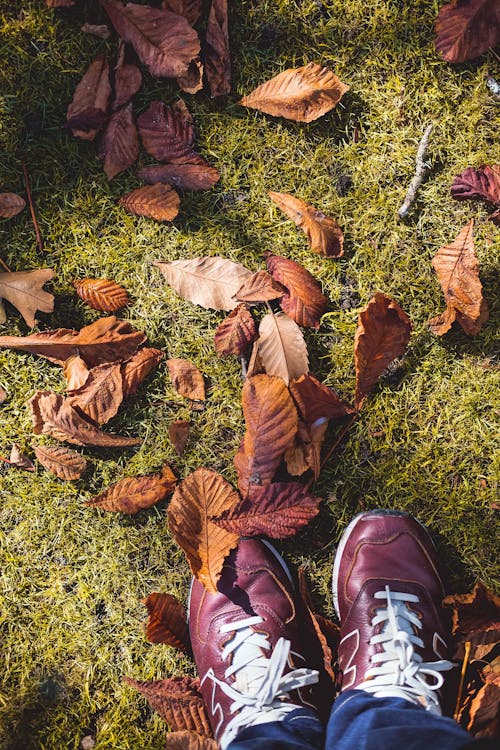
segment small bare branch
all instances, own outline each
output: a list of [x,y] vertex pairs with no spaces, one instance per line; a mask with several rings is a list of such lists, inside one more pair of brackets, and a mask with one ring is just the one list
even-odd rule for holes
[[429,165],[425,160],[429,140],[433,127],[432,122],[426,129],[419,145],[416,158],[416,170],[407,192],[405,199],[402,205],[398,210],[398,215],[401,220],[406,217],[411,206],[415,199],[417,191],[424,179],[429,169]]

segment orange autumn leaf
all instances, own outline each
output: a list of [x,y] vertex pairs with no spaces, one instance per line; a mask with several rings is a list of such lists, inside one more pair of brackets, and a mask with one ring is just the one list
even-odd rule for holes
[[311,425],[320,419],[339,419],[354,413],[354,409],[344,401],[331,389],[319,381],[312,374],[305,374],[297,379],[291,380],[289,385],[290,391],[302,418],[306,424]]
[[86,379],[82,386],[72,390],[68,390],[68,397],[65,402],[77,409],[97,424],[102,425],[106,423],[117,414],[124,397],[123,392],[123,382],[120,363],[106,364],[95,366],[90,370]]
[[452,607],[452,633],[455,638],[456,648],[454,658],[463,658],[464,642],[469,641],[472,645],[472,658],[482,658],[500,639],[500,598],[486,588],[482,582],[478,582],[472,591],[466,594],[452,595],[447,596],[443,601],[444,606]]
[[123,395],[125,399],[136,394],[139,387],[143,381],[154,369],[164,357],[163,351],[149,347],[145,347],[140,349],[131,357],[121,364]]
[[190,652],[189,630],[185,610],[183,606],[176,597],[170,594],[154,592],[143,600],[148,612],[148,620],[146,630],[146,636],[149,642],[167,644],[186,653]]
[[77,354],[76,354],[69,357],[63,364],[63,372],[67,382],[67,390],[70,391],[76,390],[83,386],[89,377],[90,371],[87,367],[83,359]]
[[173,188],[165,184],[158,183],[151,185],[147,185],[136,189],[119,199],[120,205],[129,213],[136,215],[154,219],[158,221],[172,221],[177,215],[179,211],[180,201],[179,195]]
[[342,231],[337,222],[309,204],[287,193],[269,191],[268,194],[271,199],[296,225],[302,229],[309,241],[312,250],[326,257],[341,257],[344,252],[343,247],[344,239]]
[[254,319],[245,304],[240,304],[232,311],[225,320],[220,323],[215,333],[214,340],[215,348],[218,356],[241,355],[247,348],[251,342],[255,340],[257,334]]
[[114,312],[129,304],[130,300],[128,293],[125,289],[112,280],[104,279],[96,279],[87,278],[74,281],[73,285],[79,297],[93,309],[103,312]]
[[174,447],[176,452],[179,456],[183,454],[188,439],[190,428],[190,423],[184,420],[176,420],[170,424],[168,429],[169,433],[169,437]]
[[484,737],[498,738],[498,734],[500,729],[500,674],[491,673],[486,676],[484,684],[472,700],[469,711],[469,721],[467,725],[467,729],[475,738]]
[[38,446],[34,446],[35,456],[45,469],[59,478],[65,481],[71,481],[80,478],[86,470],[87,464],[85,458],[76,452],[63,446],[58,447]]
[[177,482],[176,478],[169,466],[165,465],[160,474],[136,477],[126,477],[113,485],[97,496],[86,502],[85,504],[92,507],[97,507],[107,511],[120,512],[130,514],[135,514],[142,510],[150,507],[164,499],[173,492]]
[[284,455],[284,459],[287,467],[287,471],[293,476],[300,476],[306,471],[310,469],[313,471],[314,479],[318,478],[321,466],[321,450],[328,425],[326,418],[321,418],[313,424],[307,424],[300,420],[297,432],[293,443],[287,450]]
[[280,304],[284,312],[299,325],[318,329],[321,317],[326,310],[328,300],[322,293],[320,284],[304,267],[292,260],[279,256],[268,254],[265,259],[272,277],[286,288],[287,292],[281,299]]
[[179,394],[191,400],[205,401],[205,387],[203,377],[199,370],[190,360],[179,358],[167,359],[167,365],[173,386]]

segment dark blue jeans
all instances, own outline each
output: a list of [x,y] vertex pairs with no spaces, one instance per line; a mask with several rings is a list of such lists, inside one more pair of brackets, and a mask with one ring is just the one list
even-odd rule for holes
[[490,747],[489,741],[478,740],[474,742],[470,736],[451,719],[435,715],[414,704],[399,698],[376,698],[363,691],[351,690],[342,694],[334,703],[326,731],[313,711],[301,708],[289,713],[283,721],[266,723],[247,728],[228,746],[227,750],[458,750],[470,746],[475,750]]

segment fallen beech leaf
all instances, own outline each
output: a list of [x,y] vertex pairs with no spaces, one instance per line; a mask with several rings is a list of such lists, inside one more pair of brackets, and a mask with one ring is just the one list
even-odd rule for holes
[[174,106],[169,106],[161,101],[153,101],[145,112],[138,117],[138,128],[144,147],[148,153],[160,161],[176,164],[192,163],[197,164],[205,162],[194,149],[194,125],[192,119],[183,102],[179,100]]
[[284,458],[288,473],[294,476],[300,476],[308,470],[311,469],[316,480],[319,476],[321,465],[321,450],[328,425],[328,421],[323,417],[316,422],[309,425],[299,419],[298,429],[294,439],[294,443],[285,451]]
[[208,82],[212,98],[231,93],[231,60],[229,47],[228,24],[228,0],[211,0],[211,4],[206,31],[205,65]]
[[149,642],[167,644],[186,653],[190,653],[189,631],[185,609],[175,596],[165,593],[155,593],[150,594],[143,602],[148,610],[148,619],[146,631],[146,636]]
[[336,684],[337,680],[332,666],[335,660],[333,655],[337,653],[338,646],[340,639],[340,628],[330,620],[315,612],[311,600],[308,589],[304,568],[301,566],[298,571],[299,589],[303,605],[308,616],[310,630],[315,634],[320,644],[323,656],[323,669],[330,679],[332,684]]
[[112,108],[116,110],[129,103],[132,98],[140,89],[142,82],[142,74],[138,67],[134,64],[125,62],[125,43],[121,40],[119,46],[118,58],[114,73],[114,81],[115,95]]
[[29,471],[34,473],[35,469],[33,462],[25,455],[21,451],[20,447],[17,443],[13,443],[9,458],[8,460],[0,455],[0,460],[1,460],[8,464],[20,469]]
[[86,502],[85,505],[108,511],[127,513],[133,515],[144,509],[151,507],[167,497],[174,490],[177,480],[169,466],[165,465],[162,470],[161,474],[136,477],[127,477],[119,481],[97,496]]
[[281,116],[291,120],[303,122],[310,122],[319,118],[337,105],[343,95],[349,88],[332,72],[314,63],[294,69],[287,69],[262,85],[240,100],[239,104],[248,107],[276,116]]
[[123,400],[122,376],[120,363],[99,365],[91,369],[85,382],[81,387],[74,390],[68,391],[66,402],[90,418],[96,424],[103,425],[116,415]]
[[72,450],[64,447],[58,447],[34,446],[35,454],[38,460],[46,470],[55,475],[62,480],[69,481],[81,478],[87,467],[87,463],[84,457]]
[[76,354],[69,357],[63,364],[63,374],[67,381],[67,391],[73,391],[82,387],[88,379],[90,371],[82,358],[77,354]]
[[259,337],[256,343],[258,347],[258,355],[266,373],[272,376],[277,376],[283,379],[288,386],[289,379],[295,379],[308,372],[309,366],[307,346],[300,328],[293,320],[283,313],[274,314],[269,312],[262,319],[259,326]]
[[445,311],[429,321],[432,332],[438,335],[444,335],[451,327],[456,320],[462,327],[466,334],[471,335],[477,334],[488,317],[488,306],[482,295],[482,287],[479,277],[479,265],[475,251],[473,239],[473,231],[474,221],[472,218],[451,244],[442,246],[431,261],[435,270],[444,293],[447,307]]
[[129,304],[130,300],[128,293],[125,289],[112,280],[87,278],[74,281],[73,285],[79,297],[93,309],[104,312],[114,312]]
[[167,359],[167,365],[172,382],[175,389],[179,394],[191,400],[201,401],[205,401],[205,387],[203,377],[197,367],[190,360],[179,358]]
[[218,170],[204,162],[200,164],[172,164],[152,165],[139,169],[137,173],[138,177],[148,183],[163,183],[186,190],[191,190],[202,191],[211,189],[220,179]]
[[238,301],[250,304],[257,304],[281,298],[286,293],[286,289],[282,285],[275,281],[267,271],[259,270],[248,278],[243,284],[234,296]]
[[7,393],[1,386],[0,389],[0,405],[2,405],[5,401],[7,398]]
[[[47,268],[30,271],[0,273],[0,299],[5,299],[18,309],[28,326],[32,328],[35,324],[35,311],[50,313],[54,310],[54,296],[43,289],[43,285],[55,276],[53,269]],[[5,337],[0,337],[0,343]]]
[[26,204],[23,198],[15,193],[7,192],[4,193],[0,193],[0,218],[8,219],[13,217],[20,213],[24,208]]
[[451,63],[460,63],[477,57],[487,51],[489,47],[494,48],[500,41],[500,7],[497,0],[454,0],[440,8],[436,21],[436,32],[435,45],[437,50],[445,60]]
[[329,257],[340,257],[344,254],[343,247],[344,237],[341,229],[337,222],[309,204],[287,193],[269,191],[268,194],[271,199],[295,224],[303,230],[309,241],[311,249],[322,255]]
[[447,596],[443,601],[443,606],[452,607],[452,633],[455,637],[456,649],[453,658],[459,659],[463,658],[465,641],[470,641],[472,645],[472,658],[482,658],[484,653],[477,653],[480,647],[488,645],[488,649],[500,640],[500,598],[486,588],[482,583],[478,582],[471,593]]
[[[481,200],[496,207],[500,206],[500,165],[486,165],[476,169],[469,167],[460,174],[455,177],[451,187],[451,196],[457,200]],[[488,217],[496,223],[498,223],[496,213]]]
[[67,329],[59,329],[38,333],[25,337],[8,336],[0,337],[0,347],[26,351],[36,355],[44,357],[57,364],[62,365],[71,355],[78,354],[83,359],[89,369],[101,364],[122,361],[133,355],[146,338],[144,333],[135,329],[128,322],[119,320],[113,316],[98,319],[98,320],[78,331]]
[[106,55],[102,52],[93,60],[76,88],[73,98],[67,109],[67,126],[74,136],[87,140],[93,140],[106,121],[111,94],[111,86],[109,78],[109,65]]
[[189,435],[190,427],[190,423],[184,420],[176,420],[170,424],[168,429],[169,431],[169,437],[178,455],[182,455]]
[[138,136],[133,116],[132,102],[125,107],[113,113],[107,125],[99,150],[99,156],[104,162],[103,167],[109,182],[118,174],[133,165],[138,158],[139,150]]
[[182,297],[205,308],[230,311],[237,305],[234,296],[243,283],[252,273],[240,264],[218,256],[209,257],[187,260],[180,260],[167,263],[160,261],[155,261],[153,265],[159,269],[171,287]]
[[85,419],[68,403],[58,394],[50,392],[37,392],[28,402],[31,409],[35,434],[42,434],[49,435],[58,440],[82,446],[123,447],[133,446],[142,443],[140,439],[120,436],[102,432],[93,424]]
[[218,327],[215,333],[214,339],[215,347],[218,356],[241,355],[256,338],[256,329],[254,320],[246,305],[242,304],[236,307],[222,323]]
[[109,39],[111,32],[106,24],[92,24],[87,22],[82,25],[81,30],[83,33],[87,33],[95,36],[104,40]]
[[201,581],[209,592],[217,593],[217,583],[220,577],[225,557],[238,543],[239,535],[223,530],[212,522],[211,518],[218,516],[235,505],[239,500],[239,495],[218,473],[200,467],[178,485],[168,508],[168,516],[169,526],[176,541],[185,553],[194,576]]
[[297,483],[280,482],[268,486],[254,493],[250,499],[242,500],[235,508],[227,510],[212,519],[214,523],[233,533],[246,536],[257,536],[262,535],[277,539],[282,539],[295,535],[299,529],[306,525],[313,517],[317,515],[320,499],[309,496],[304,486]]
[[471,702],[469,713],[469,721],[466,729],[476,738],[487,737],[498,738],[498,732],[500,728],[500,674],[488,674],[485,679],[485,683]]
[[354,413],[355,410],[339,397],[335,392],[319,381],[313,375],[305,374],[289,383],[289,388],[300,415],[306,424],[311,425],[321,418],[329,419],[340,419]]
[[168,185],[158,183],[153,185],[147,185],[136,189],[121,198],[119,202],[129,213],[154,219],[158,221],[172,221],[177,215],[179,211],[180,199],[176,191]]
[[200,42],[197,34],[183,17],[169,11],[132,3],[124,5],[116,0],[98,0],[106,11],[113,25],[121,38],[132,45],[142,63],[146,65],[152,75],[158,77],[176,77],[184,74],[190,63],[200,52]]
[[293,442],[298,426],[298,416],[290,394],[282,378],[265,375],[257,375],[246,379],[242,391],[242,405],[246,428],[245,434],[234,461],[238,476],[238,486],[244,497],[250,494],[253,489],[269,485],[272,481],[276,470],[286,450]]
[[208,737],[200,735],[196,733],[185,731],[180,732],[168,733],[166,739],[165,750],[218,750],[219,745],[212,739]]
[[259,349],[258,340],[256,340],[252,348],[252,351],[248,365],[246,375],[246,377],[251,377],[258,374],[265,374],[265,369],[259,355]]
[[191,61],[186,73],[182,76],[178,77],[177,81],[180,88],[184,93],[194,94],[203,89],[203,77],[204,67],[199,57]]
[[159,363],[164,356],[163,351],[153,348],[145,347],[136,352],[129,360],[123,363],[121,367],[123,383],[123,395],[125,399],[136,394],[140,385],[149,374]]
[[162,5],[163,8],[177,14],[182,16],[193,26],[195,25],[201,15],[203,0],[163,0]]
[[273,278],[285,287],[287,291],[281,299],[280,304],[284,312],[299,325],[310,327],[318,330],[320,323],[320,319],[327,307],[328,300],[322,293],[320,284],[309,272],[298,263],[280,256],[268,255],[266,259],[267,266]]
[[412,326],[408,317],[395,301],[383,294],[377,293],[368,303],[359,315],[357,328],[354,341],[354,356],[356,372],[356,382],[355,405],[356,409],[360,409],[367,395],[384,371],[393,360],[402,356],[408,343]]
[[139,681],[126,677],[122,680],[144,695],[153,709],[157,712],[169,727],[174,730],[185,730],[189,732],[197,732],[205,736],[211,736],[211,729],[205,705],[199,689],[199,679],[186,676],[154,681]]

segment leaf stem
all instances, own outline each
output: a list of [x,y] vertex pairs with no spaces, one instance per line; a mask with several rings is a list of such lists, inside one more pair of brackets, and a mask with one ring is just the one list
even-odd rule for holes
[[458,688],[457,697],[454,713],[453,717],[455,721],[459,721],[460,706],[462,697],[465,678],[466,671],[468,666],[471,648],[471,644],[470,640],[465,642],[464,656],[461,669],[460,680]]
[[43,243],[40,232],[35,211],[31,193],[28,174],[25,162],[21,158],[21,164],[23,172],[25,187],[29,205],[35,232],[37,245],[40,252],[43,252]]
[[6,265],[4,261],[0,258],[0,264],[6,271],[10,273],[11,271],[11,269]]
[[[359,410],[351,416],[349,420],[344,426],[338,435],[336,439],[321,462],[319,471],[321,471],[324,467],[336,449],[342,441],[348,431],[359,415]],[[315,481],[314,475],[305,486],[305,491],[308,492]]]

